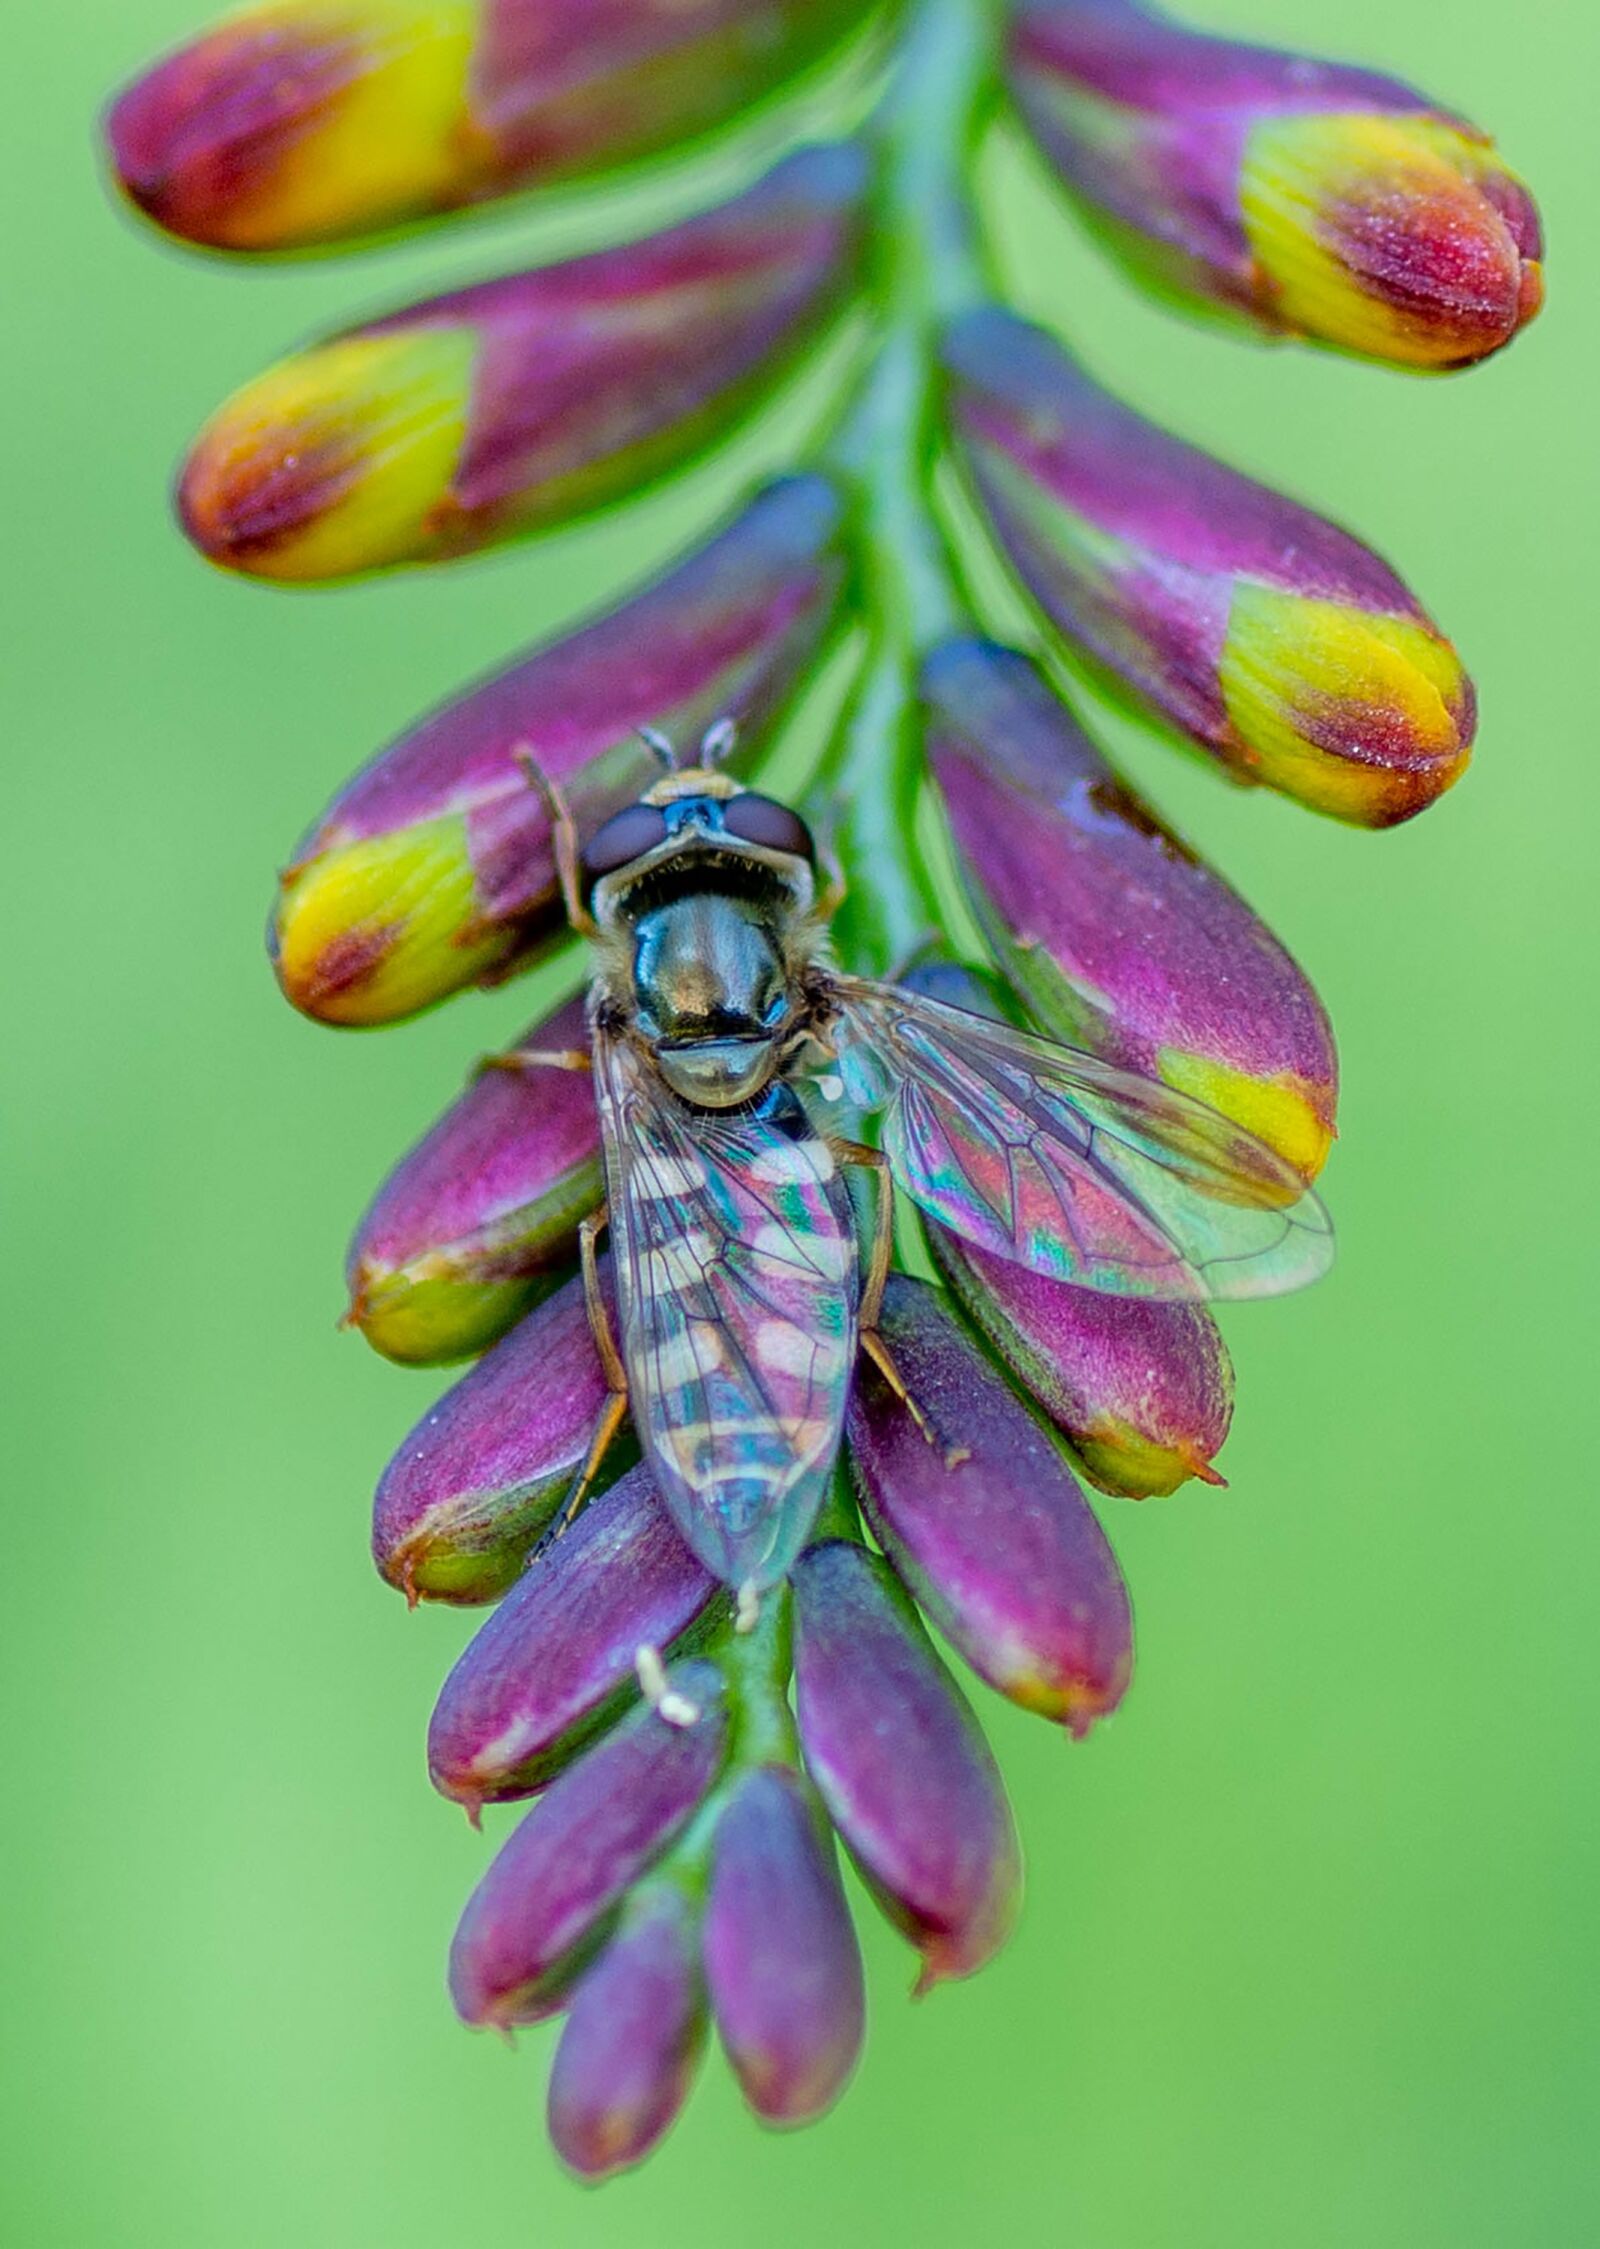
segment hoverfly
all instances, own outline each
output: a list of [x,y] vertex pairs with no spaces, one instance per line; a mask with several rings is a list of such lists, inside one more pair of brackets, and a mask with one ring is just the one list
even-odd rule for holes
[[[529,759],[523,763],[547,801],[566,914],[593,948],[589,1055],[534,1057],[594,1070],[608,1198],[581,1233],[588,1308],[613,1397],[570,1503],[569,1520],[627,1411],[681,1534],[748,1608],[793,1562],[819,1509],[835,1462],[856,1352],[863,1348],[906,1397],[875,1324],[893,1250],[893,1196],[885,1180],[864,1268],[844,1166],[875,1166],[933,1218],[973,1243],[1063,1281],[1117,1294],[1194,1301],[1281,1293],[1316,1279],[1331,1260],[1331,1232],[1319,1201],[1275,1153],[1206,1105],[1087,1055],[833,965],[826,924],[843,891],[819,889],[816,845],[798,813],[719,770],[734,735],[726,720],[706,733],[696,763],[681,769],[663,736],[645,732],[666,774],[581,844],[562,796]],[[596,1238],[609,1225],[621,1341],[613,1335],[597,1273]],[[882,1149],[861,1145],[829,1119],[878,1115]]]

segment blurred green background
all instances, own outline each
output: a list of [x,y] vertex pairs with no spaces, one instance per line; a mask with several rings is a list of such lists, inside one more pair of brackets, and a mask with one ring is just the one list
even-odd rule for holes
[[[1242,1393],[1228,1489],[1109,1514],[1138,1602],[1140,1673],[1122,1715],[1082,1750],[988,1698],[1029,1851],[1030,1900],[1020,1937],[989,1974],[912,2008],[909,1955],[870,1920],[871,2041],[852,2093],[821,2129],[783,2141],[747,2124],[715,2059],[685,2123],[645,2173],[589,2198],[558,2174],[540,2126],[547,2032],[515,2055],[457,2028],[440,1989],[446,1937],[486,1848],[425,1784],[421,1729],[467,1620],[405,1608],[369,1574],[365,1508],[376,1470],[434,1389],[334,1333],[343,1237],[373,1181],[455,1087],[466,1060],[526,1018],[527,989],[454,1006],[381,1040],[313,1029],[278,1000],[259,941],[274,868],[344,772],[421,708],[645,570],[721,504],[737,463],[572,534],[451,572],[305,598],[226,581],[191,558],[166,518],[168,468],[207,409],[288,341],[330,319],[555,240],[527,216],[362,261],[244,273],[160,249],[117,215],[96,181],[90,123],[104,92],[193,23],[193,0],[60,0],[7,18],[3,600],[8,788],[4,1370],[9,1422],[4,2064],[0,2237],[22,2249],[398,2249],[1028,2242],[1106,2249],[1421,2249],[1593,2242],[1599,1540],[1594,1499],[1594,726],[1595,14],[1585,0],[1347,0],[1338,10],[1219,0],[1219,26],[1384,64],[1488,123],[1540,193],[1552,234],[1550,313],[1512,353],[1467,378],[1431,383],[1201,333],[1141,305],[1101,265],[1013,146],[991,151],[986,188],[1020,301],[1068,328],[1141,405],[1346,520],[1396,561],[1461,645],[1484,694],[1478,765],[1459,792],[1413,828],[1369,837],[1230,791],[1116,726],[1137,775],[1273,921],[1320,983],[1343,1038],[1345,1135],[1328,1173],[1343,1263],[1313,1296],[1231,1319]],[[744,446],[741,461],[783,458],[795,412]]]

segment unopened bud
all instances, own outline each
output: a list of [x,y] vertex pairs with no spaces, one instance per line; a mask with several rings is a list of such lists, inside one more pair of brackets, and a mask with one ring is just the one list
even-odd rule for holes
[[1060,1443],[995,1371],[936,1288],[897,1274],[885,1294],[880,1331],[917,1411],[915,1417],[874,1366],[863,1363],[852,1400],[848,1433],[853,1472],[871,1530],[928,1617],[987,1681],[1012,1700],[1082,1734],[1121,1700],[1132,1668],[1132,1624],[1127,1592],[1111,1548],[1069,1468]]
[[721,1677],[712,1664],[675,1666],[674,1679],[702,1712],[692,1728],[671,1726],[645,1705],[564,1772],[506,1840],[467,1904],[451,1950],[450,1987],[457,2010],[470,2025],[502,2027],[542,2019],[557,2010],[627,1892],[682,1832],[716,1777],[726,1737],[726,1708]]
[[859,2052],[864,2022],[864,1992],[859,1951],[827,1827],[798,1774],[764,1765],[741,1779],[717,1822],[704,1932],[704,1966],[718,2032],[748,2104],[765,2123],[801,2124],[821,2114],[841,2093]]
[[888,1564],[850,1541],[829,1541],[808,1549],[793,1571],[797,1719],[807,1768],[847,1846],[882,1907],[922,1954],[921,1988],[976,1972],[997,1952],[1012,1930],[1020,1891],[1020,1853],[1003,1782],[974,1715],[934,1649]]
[[[430,1722],[427,1759],[435,1787],[474,1813],[482,1803],[525,1795],[540,1787],[635,1695],[638,1651],[669,1649],[702,1624],[718,1602],[719,1587],[681,1542],[642,1464],[588,1504],[570,1529],[537,1556],[469,1644],[445,1681]],[[669,1723],[697,1722],[698,1706],[686,1703],[668,1706],[664,1695],[656,1705]]]
[[1539,309],[1543,296],[1541,231],[1533,199],[1482,134],[1402,83],[1372,72],[1200,34],[1133,0],[1023,0],[1013,14],[1008,61],[1012,90],[1033,134],[1105,244],[1161,289],[1222,306],[1259,324],[1403,367],[1433,370],[1468,364],[1504,346]]
[[1335,525],[1156,427],[1101,389],[1051,336],[1005,311],[988,308],[960,318],[945,334],[949,411],[962,457],[1000,544],[1047,617],[1070,645],[1168,726],[1206,750],[1239,781],[1267,785],[1313,809],[1361,826],[1387,827],[1421,812],[1462,775],[1477,722],[1473,690],[1456,653],[1402,581],[1369,549]]
[[810,474],[768,484],[722,530],[629,600],[474,688],[398,739],[349,783],[299,847],[283,880],[269,940],[283,991],[304,1012],[335,1025],[372,1025],[402,1018],[470,984],[501,979],[563,926],[547,802],[528,771],[529,761],[562,790],[584,835],[641,793],[660,769],[637,731],[647,725],[692,744],[719,718],[735,721],[734,770],[761,755],[834,623],[846,581],[845,512],[832,485]]

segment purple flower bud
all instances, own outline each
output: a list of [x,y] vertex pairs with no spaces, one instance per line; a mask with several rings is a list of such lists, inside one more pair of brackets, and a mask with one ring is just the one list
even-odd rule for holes
[[717,1823],[704,1933],[704,1965],[719,2035],[749,2105],[765,2123],[783,2125],[807,2122],[826,2110],[841,2092],[858,2056],[864,2024],[863,1978],[857,1942],[826,1826],[798,1775],[776,1766],[763,1766],[743,1778]]
[[741,197],[647,239],[456,291],[330,338],[281,363],[231,397],[202,432],[180,478],[178,509],[188,537],[219,566],[273,579],[322,581],[400,564],[443,560],[590,513],[701,453],[765,395],[795,355],[848,298],[856,282],[866,161],[860,148],[844,144],[799,150]]
[[129,198],[167,231],[197,243],[244,252],[333,244],[532,185],[581,177],[672,146],[738,115],[821,56],[868,12],[859,0],[496,0],[273,0],[227,20],[154,66],[117,99],[106,125],[116,177]]
[[1134,1499],[1168,1494],[1192,1476],[1216,1485],[1225,1481],[1210,1464],[1227,1436],[1233,1401],[1233,1369],[1216,1322],[1203,1306],[1117,1298],[1051,1280],[930,1226],[928,1235],[937,1263],[977,1327],[1069,1440],[1088,1478],[1103,1491]]
[[1014,1824],[998,1769],[973,1713],[940,1660],[888,1564],[850,1541],[831,1541],[811,1547],[793,1571],[797,1714],[807,1768],[832,1818],[874,1895],[923,1956],[919,1992],[944,1979],[969,1975],[987,1963],[1010,1935],[1020,1894],[1021,1864]]
[[706,2024],[695,1913],[687,1897],[664,1881],[648,1885],[628,1907],[617,1933],[577,1985],[552,2066],[547,2109],[550,2136],[562,2160],[586,2182],[598,2182],[642,2161],[659,2142],[683,2106],[703,2050]]
[[576,1277],[523,1321],[429,1411],[410,1433],[384,1472],[375,1498],[372,1546],[379,1574],[409,1597],[470,1605],[494,1600],[519,1578],[527,1553],[571,1490],[609,1395],[589,1324],[581,1278]]
[[[511,1326],[577,1253],[578,1222],[602,1200],[598,1123],[591,1078],[584,1072],[548,1067],[521,1069],[482,1068],[453,1106],[386,1179],[357,1228],[346,1263],[353,1322],[384,1355],[410,1365],[445,1363],[481,1351]],[[520,1046],[531,1053],[587,1049],[585,1005],[575,1000],[526,1032]]]
[[952,324],[944,345],[948,409],[966,468],[1005,553],[1053,625],[1086,659],[1165,724],[1207,751],[1238,780],[1270,786],[1312,809],[1360,825],[1384,828],[1416,815],[1461,777],[1476,729],[1474,692],[1453,649],[1404,584],[1375,553],[1333,524],[1156,427],[1096,385],[1050,335],[1004,311],[987,307]]
[[948,1006],[1020,1028],[1031,1028],[1016,995],[993,969],[952,958],[941,951],[923,955],[898,979],[902,987]]
[[660,1501],[647,1468],[640,1464],[587,1506],[570,1529],[529,1567],[460,1656],[441,1690],[428,1731],[428,1767],[435,1786],[475,1815],[482,1803],[526,1795],[540,1788],[632,1697],[639,1649],[665,1650],[726,1607],[718,1586],[685,1546]]
[[881,1330],[901,1377],[936,1436],[932,1444],[874,1367],[863,1360],[851,1402],[847,1427],[853,1471],[872,1532],[929,1618],[986,1680],[1013,1701],[1060,1722],[1078,1737],[1119,1703],[1132,1669],[1132,1625],[1127,1593],[1111,1547],[1067,1465],[1059,1443],[993,1368],[934,1287],[895,1274],[884,1297]]
[[1539,309],[1543,296],[1540,222],[1530,194],[1496,156],[1488,138],[1404,84],[1371,72],[1203,35],[1131,0],[1025,0],[1013,13],[1008,61],[1013,91],[1027,123],[1105,245],[1164,290],[1219,304],[1262,325],[1403,366],[1433,370],[1470,363],[1502,347]]
[[469,984],[500,978],[562,924],[547,808],[518,758],[526,753],[564,790],[585,833],[639,794],[659,769],[635,730],[646,723],[689,743],[721,716],[737,721],[737,764],[758,756],[834,622],[845,582],[844,512],[835,490],[821,478],[801,475],[765,486],[725,529],[632,599],[465,694],[392,744],[343,790],[299,848],[283,881],[271,940],[280,983],[297,1008],[331,1024],[373,1024],[402,1018]]
[[981,640],[954,640],[934,651],[921,675],[930,764],[942,795],[974,909],[1008,974],[1048,1033],[1200,1099],[1253,1132],[1310,1180],[1320,1167],[1334,1132],[1338,1066],[1328,1019],[1304,974],[1245,903],[1127,788],[1033,665],[1018,653]]
[[[1217,1485],[1226,1481],[1209,1464],[1227,1436],[1233,1399],[1233,1370],[1217,1324],[1203,1306],[1120,1298],[1058,1282],[979,1249],[928,1220],[924,1227],[936,1261],[975,1325],[1069,1439],[1088,1478],[1104,1491],[1130,1498],[1165,1495],[1191,1476]],[[1001,1021],[1016,1019],[1015,998],[989,973],[933,955],[912,968],[902,982],[950,1006]],[[1161,835],[1149,822],[1140,833]]]
[[714,1665],[698,1662],[675,1665],[668,1677],[677,1699],[697,1713],[690,1724],[668,1719],[644,1705],[558,1778],[504,1843],[468,1902],[451,1948],[450,1989],[458,2013],[472,2026],[503,2026],[542,2019],[558,2007],[625,1894],[682,1832],[716,1777],[728,1732],[724,1684]]

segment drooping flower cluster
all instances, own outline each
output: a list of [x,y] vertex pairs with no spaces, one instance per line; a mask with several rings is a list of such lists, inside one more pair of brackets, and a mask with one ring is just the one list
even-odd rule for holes
[[[133,203],[179,239],[239,253],[336,248],[512,192],[611,173],[795,97],[868,116],[848,137],[793,150],[736,195],[650,237],[477,284],[317,341],[244,387],[203,428],[179,478],[179,521],[210,561],[256,578],[313,582],[446,559],[565,525],[700,457],[828,335],[853,324],[857,360],[831,433],[644,587],[447,703],[379,754],[334,800],[291,857],[272,915],[272,960],[290,1002],[330,1025],[388,1024],[542,958],[563,928],[551,808],[528,764],[559,786],[583,835],[638,796],[652,769],[641,727],[685,743],[732,719],[738,762],[757,767],[830,651],[848,640],[857,672],[811,797],[853,888],[836,928],[847,965],[908,980],[970,1012],[1012,1017],[1222,1111],[1310,1182],[1335,1133],[1336,1061],[1327,1016],[1291,955],[1110,765],[1034,658],[986,638],[951,576],[932,499],[935,467],[951,461],[1052,641],[1238,779],[1368,828],[1408,820],[1459,779],[1473,745],[1474,692],[1451,645],[1395,572],[1348,532],[1131,412],[1056,339],[994,301],[970,212],[971,140],[1002,87],[1098,238],[1161,293],[1263,329],[1414,369],[1459,368],[1501,348],[1540,306],[1542,253],[1532,200],[1476,130],[1390,78],[1200,35],[1131,0],[673,0],[270,0],[199,38],[120,95],[107,122],[114,175]],[[372,1533],[378,1571],[410,1601],[494,1606],[440,1692],[427,1749],[436,1788],[469,1810],[532,1797],[461,1919],[449,1979],[464,2020],[502,2028],[564,2014],[548,2095],[552,2139],[575,2172],[596,2179],[642,2159],[682,2106],[712,2022],[752,2110],[773,2124],[815,2117],[845,2084],[863,2035],[863,1978],[836,1845],[919,1957],[919,1988],[982,1967],[1016,1918],[1018,1839],[993,1756],[923,1617],[989,1687],[1079,1736],[1123,1698],[1133,1662],[1129,1595],[1083,1484],[1132,1500],[1212,1481],[1234,1403],[1227,1348],[1204,1306],[1119,1299],[1037,1276],[930,1224],[883,1301],[882,1333],[919,1416],[864,1362],[851,1397],[839,1482],[787,1584],[751,1619],[685,1544],[624,1442],[569,1530],[552,1538],[609,1397],[576,1254],[603,1180],[577,1000],[479,1073],[375,1194],[349,1251],[350,1320],[388,1358],[420,1367],[475,1360],[404,1441],[379,1484]],[[942,820],[989,962],[928,945],[942,906],[913,838],[923,812]]]

